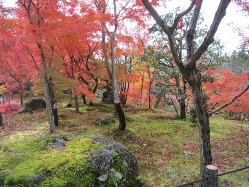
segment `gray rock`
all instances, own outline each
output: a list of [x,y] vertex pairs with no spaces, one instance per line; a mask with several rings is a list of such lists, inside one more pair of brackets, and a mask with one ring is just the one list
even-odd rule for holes
[[108,174],[103,174],[105,175],[102,175],[99,177],[98,178],[99,181],[102,182],[106,181],[108,176]]
[[89,136],[88,138],[92,139],[94,142],[98,142],[107,144],[112,141],[110,138],[102,136]]
[[67,141],[64,137],[60,136],[58,137],[56,137],[54,141],[55,142],[48,143],[47,148],[51,148],[53,149],[60,150],[65,149],[65,144],[66,146]]
[[92,157],[91,164],[96,168],[99,170],[101,175],[105,175],[108,174],[109,170],[112,168],[114,161],[113,157],[111,155],[109,150],[104,148],[100,149],[96,149],[98,150],[91,155]]
[[[105,144],[107,145],[102,148],[101,148],[94,152],[91,156],[92,156],[91,163],[93,167],[97,168],[100,174],[98,178],[99,182],[99,186],[108,186],[108,180],[111,178],[116,178],[114,179],[115,183],[115,186],[127,186],[127,184],[126,184],[128,180],[133,180],[135,181],[139,173],[139,168],[136,160],[132,153],[122,144],[114,141],[106,137],[96,136],[90,136],[91,139],[96,142],[100,142]],[[139,185],[137,186],[141,186],[143,185]]]
[[39,184],[39,182],[41,182],[43,178],[45,178],[46,175],[42,174],[39,174],[32,176],[28,179],[28,183],[32,185]]

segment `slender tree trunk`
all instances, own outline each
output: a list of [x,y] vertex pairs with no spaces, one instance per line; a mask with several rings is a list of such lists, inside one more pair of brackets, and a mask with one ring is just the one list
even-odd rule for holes
[[186,97],[187,99],[186,92],[186,86],[187,82],[183,77],[183,88],[180,90],[182,90],[181,93],[182,91],[181,95],[182,95],[180,102],[180,119],[186,119]]
[[[203,97],[200,84],[193,84],[191,87],[193,97],[196,109],[197,114],[197,118],[199,129],[199,134],[200,154],[200,172],[201,176],[199,177],[204,178],[205,176],[205,166],[212,164],[211,148],[210,139],[210,130],[209,117]],[[202,187],[206,186],[205,181],[201,183]]]
[[23,82],[21,77],[20,81],[19,86],[20,84],[20,102],[22,108],[23,106]]
[[[101,24],[103,28],[102,33],[102,46],[104,54],[105,68],[106,66],[107,73],[109,77],[112,81],[112,86],[114,98],[114,102],[116,113],[118,114],[119,122],[119,130],[125,130],[126,126],[126,122],[124,112],[122,108],[118,92],[117,82],[115,64],[115,39],[118,27],[118,21],[116,16],[115,19],[114,28],[113,32],[109,32],[104,22],[102,23]],[[112,72],[110,72],[108,56],[106,41],[106,32],[107,32],[110,38],[110,46],[111,58]],[[116,2],[117,1],[113,0],[114,11],[114,15],[118,15],[117,13]],[[104,15],[106,6],[102,11],[103,11]],[[100,10],[102,9],[100,7],[96,7]]]
[[140,93],[140,107],[142,104],[143,90],[144,82],[144,73],[143,73],[141,86]]
[[[47,73],[46,58],[43,50],[42,43],[42,36],[37,33],[36,32],[35,28],[34,30],[32,30],[35,35],[40,37],[40,42],[37,42],[36,44],[39,50],[40,54],[41,61],[42,67],[42,72],[44,87],[45,95],[46,107],[48,119],[50,127],[50,131],[51,133],[55,132],[55,126],[53,118],[53,109],[51,104],[52,100],[51,95],[51,89],[48,76]],[[41,18],[39,15],[40,13],[40,8],[37,7],[35,3],[32,2],[32,0],[28,1],[19,1],[20,5],[25,9],[29,22],[30,20],[30,25],[34,26],[34,22],[37,21],[37,25],[40,29],[42,19]],[[37,14],[36,15],[32,14],[31,13],[31,8],[34,9]]]
[[112,84],[114,96],[114,102],[116,113],[118,114],[119,122],[119,128],[117,129],[124,131],[126,127],[126,123],[124,111],[123,111],[120,100],[118,92],[117,82],[116,75],[115,65],[114,58],[115,60],[114,53],[114,38],[111,38],[111,45],[112,67]]
[[47,114],[49,122],[50,128],[50,132],[53,133],[55,132],[55,126],[53,118],[53,112],[51,102],[49,87],[49,82],[47,76],[44,75],[44,80],[45,96],[46,106]]
[[51,105],[53,114],[54,117],[54,109],[55,99],[52,83],[52,79],[53,78],[49,77],[49,93],[51,101]]
[[179,105],[180,109],[180,117],[179,115],[180,119],[186,119],[186,108],[185,99],[183,98],[184,99],[180,99]]
[[3,121],[2,114],[0,111],[0,127],[4,126],[3,125]]
[[23,106],[23,89],[21,87],[20,94],[20,102],[22,108]]
[[82,94],[82,96],[83,104],[87,104],[86,98],[85,94]]
[[47,114],[49,122],[50,128],[50,132],[53,133],[55,132],[55,126],[53,118],[53,112],[51,102],[52,101],[50,87],[49,78],[48,80],[47,71],[45,57],[41,44],[38,43],[37,45],[40,51],[40,55],[42,64],[43,76],[44,83],[45,95],[46,106]]
[[177,95],[178,99],[177,97],[178,100],[180,112],[180,114],[179,118],[182,119],[186,119],[186,107],[185,100],[186,86],[186,82],[183,78],[183,89],[180,83],[180,79],[181,75],[180,74],[175,77],[176,83],[176,85],[178,89],[178,97]]
[[5,93],[3,93],[2,96],[2,104],[4,104],[6,99]]
[[149,96],[149,102],[148,100],[149,104],[149,109],[151,109],[151,91],[152,85],[152,81],[150,81],[149,84],[149,94],[148,92]]
[[79,112],[79,107],[78,98],[76,94],[75,93],[74,98],[75,106],[76,112]]
[[119,121],[119,125],[118,129],[124,131],[126,127],[126,124],[125,115],[121,105],[121,103],[113,103],[115,104],[115,108],[116,112],[118,115]]

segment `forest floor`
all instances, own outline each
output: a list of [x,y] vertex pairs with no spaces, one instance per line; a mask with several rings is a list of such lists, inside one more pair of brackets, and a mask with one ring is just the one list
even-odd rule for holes
[[[159,109],[149,109],[131,105],[127,105],[124,107],[127,123],[127,130],[122,132],[118,130],[118,120],[114,117],[116,122],[112,123],[109,121],[104,125],[98,125],[99,119],[112,119],[114,115],[114,110],[113,105],[99,103],[92,106],[85,105],[80,108],[80,112],[76,112],[71,108],[63,108],[59,105],[58,109],[59,119],[59,126],[56,131],[57,135],[66,134],[97,135],[107,136],[116,141],[120,142],[130,149],[137,159],[140,167],[140,176],[146,186],[161,187],[176,186],[191,181],[197,180],[199,171],[199,155],[198,128],[193,126],[188,120],[178,120],[174,119],[172,114]],[[218,116],[211,118],[211,138],[213,161],[213,165],[216,165],[221,173],[248,166],[249,164],[249,122],[242,123],[234,120],[226,120]],[[46,118],[45,110],[36,112],[23,114],[8,114],[3,116],[4,128],[0,128],[0,144],[9,141],[22,141],[28,138],[45,136],[49,134],[49,127]],[[249,186],[249,178],[248,169],[227,175],[221,176],[219,180],[219,186],[224,186],[245,187]]]

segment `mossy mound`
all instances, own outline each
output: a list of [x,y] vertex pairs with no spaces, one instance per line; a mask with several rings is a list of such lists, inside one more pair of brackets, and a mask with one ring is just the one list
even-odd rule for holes
[[46,103],[44,99],[42,98],[34,98],[28,101],[28,102],[24,104],[24,107],[18,112],[20,113],[31,112],[35,110],[41,109],[45,109],[46,107]]
[[47,187],[95,187],[133,186],[142,186],[140,182],[136,180],[138,175],[138,166],[136,160],[129,150],[119,143],[111,140],[109,138],[96,136],[85,137],[79,136],[60,136],[58,137],[50,136],[45,138],[28,139],[19,142],[15,141],[2,144],[0,152],[0,185],[5,187],[10,186],[28,187],[32,186]]

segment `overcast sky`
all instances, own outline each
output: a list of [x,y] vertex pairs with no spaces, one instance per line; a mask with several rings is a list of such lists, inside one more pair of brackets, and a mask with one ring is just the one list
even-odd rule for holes
[[[227,10],[227,14],[226,15],[222,21],[217,33],[216,33],[215,37],[221,39],[221,40],[225,47],[225,52],[230,53],[236,49],[242,42],[241,38],[234,29],[234,28],[238,28],[242,31],[246,33],[246,36],[249,36],[249,17],[243,15],[239,9],[238,7],[231,3],[228,8]],[[202,8],[203,15],[204,13],[205,24],[209,26],[212,21],[213,18],[219,2],[218,0],[204,0]],[[190,4],[190,0],[169,0],[167,4],[165,5],[167,10],[165,11],[170,10],[168,11],[176,9],[174,8],[180,6],[186,7]],[[8,6],[14,6],[16,0],[5,0],[5,5]]]

